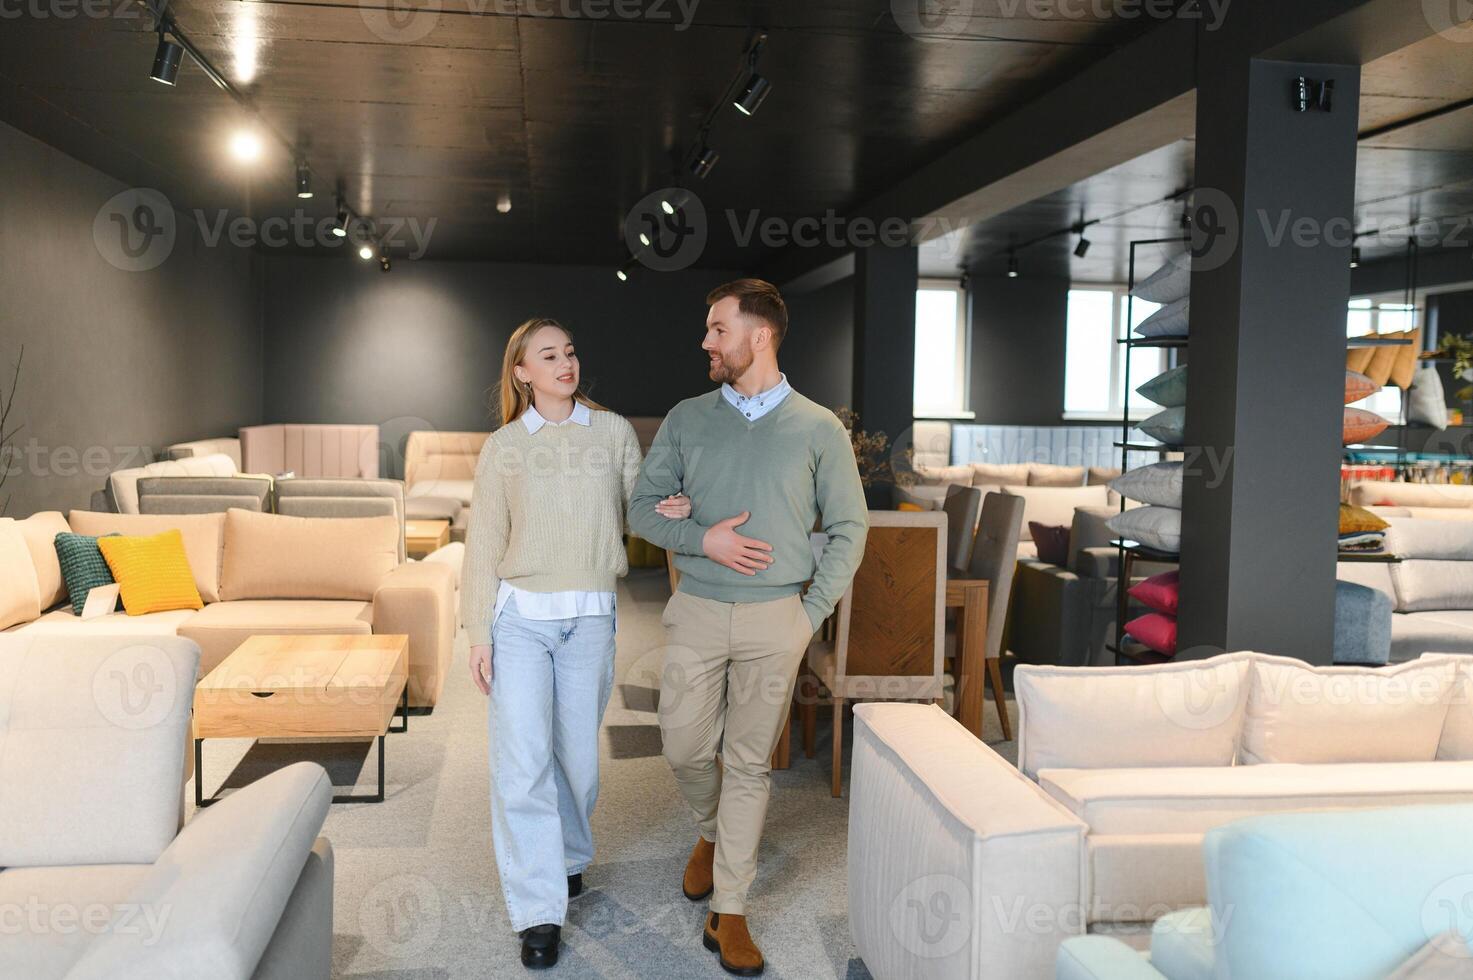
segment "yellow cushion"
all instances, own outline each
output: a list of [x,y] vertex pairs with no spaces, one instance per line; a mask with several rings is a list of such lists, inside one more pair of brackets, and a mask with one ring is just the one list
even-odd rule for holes
[[120,594],[126,613],[131,616],[178,609],[201,609],[203,604],[185,553],[182,533],[178,528],[150,536],[119,536],[99,538],[99,548],[120,588]]
[[897,506],[899,511],[912,511],[919,512],[924,511],[927,509],[916,504],[906,501],[902,501]]
[[1389,527],[1388,522],[1371,512],[1361,507],[1342,503],[1339,509],[1339,534],[1355,534],[1374,531],[1382,531]]

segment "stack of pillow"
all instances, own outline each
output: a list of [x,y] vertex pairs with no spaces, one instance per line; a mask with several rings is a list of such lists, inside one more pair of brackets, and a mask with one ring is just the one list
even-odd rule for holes
[[[1384,431],[1390,425],[1384,418],[1367,410],[1347,407],[1344,411],[1342,438],[1342,445],[1362,443]],[[1383,384],[1365,374],[1347,369],[1345,375],[1344,405],[1349,405],[1379,391]],[[1396,352],[1399,348],[1383,347],[1375,350]]]
[[[1167,460],[1125,472],[1107,485],[1123,497],[1146,505],[1126,510],[1107,521],[1109,528],[1122,537],[1161,551],[1174,554],[1180,551],[1182,478],[1184,463],[1179,460]],[[1164,410],[1140,424],[1142,430],[1169,445],[1180,445],[1184,439],[1184,425],[1187,388],[1187,367],[1183,365],[1166,371],[1136,389],[1142,396],[1162,406]]]
[[127,536],[114,533],[98,537],[67,532],[57,533],[53,541],[74,614],[81,617],[91,589],[118,583],[123,610],[130,616],[180,609],[198,610],[204,607],[185,550],[181,530],[174,529],[150,536]]
[[1177,651],[1177,612],[1179,600],[1179,571],[1172,570],[1148,578],[1130,588],[1127,594],[1152,611],[1126,622],[1124,632],[1151,650],[1167,656],[1174,656]]
[[1159,339],[1185,337],[1188,333],[1191,256],[1184,250],[1170,257],[1166,263],[1134,287],[1130,292],[1136,298],[1162,305],[1134,329],[1142,338]]
[[1362,507],[1341,503],[1339,513],[1339,550],[1343,552],[1381,554],[1385,547],[1385,533],[1389,523]]

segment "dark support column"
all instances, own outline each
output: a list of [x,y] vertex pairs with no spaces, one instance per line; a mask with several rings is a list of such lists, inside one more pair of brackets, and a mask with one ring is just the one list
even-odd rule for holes
[[[855,265],[853,409],[860,415],[860,427],[869,432],[884,431],[893,444],[909,441],[913,419],[914,389],[915,309],[918,274],[918,254],[915,246],[890,247],[877,245],[856,250]],[[886,507],[889,503],[889,492],[885,487],[882,497]]]
[[[1245,56],[1228,29],[1219,36],[1200,34],[1196,164],[1196,227],[1234,225],[1237,232],[1194,242],[1187,421],[1188,467],[1184,489],[1179,646],[1185,658],[1247,648],[1328,664],[1332,658],[1337,521],[1350,220],[1353,214],[1359,66],[1262,61]],[[1293,111],[1290,87],[1298,76],[1335,83],[1330,110]]]

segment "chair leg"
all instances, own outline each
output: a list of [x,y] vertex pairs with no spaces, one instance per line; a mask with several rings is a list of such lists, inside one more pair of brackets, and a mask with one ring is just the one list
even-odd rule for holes
[[833,703],[832,773],[831,795],[835,798],[840,798],[842,794],[842,764],[844,708],[845,700],[835,695]]
[[1011,726],[1000,669],[1000,660],[996,658],[990,658],[986,661],[988,678],[992,687],[995,701],[999,716],[1004,740],[1012,740],[1013,736]]

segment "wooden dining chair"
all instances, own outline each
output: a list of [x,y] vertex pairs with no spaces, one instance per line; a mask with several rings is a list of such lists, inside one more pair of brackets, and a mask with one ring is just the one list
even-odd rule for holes
[[[860,566],[837,607],[837,623],[832,640],[816,639],[809,646],[805,662],[814,677],[831,693],[833,703],[832,796],[842,796],[843,709],[848,702],[866,700],[920,700],[940,703],[943,694],[944,618],[946,590],[946,516],[939,512],[869,511],[869,532]],[[811,753],[816,706],[814,697],[802,698],[805,749]]]
[[1012,733],[1000,668],[1001,648],[1017,557],[1025,500],[1022,496],[1000,493],[988,493],[984,499],[967,572],[968,578],[988,581],[988,603],[985,653],[988,681],[992,688],[1004,739],[1011,740]]

